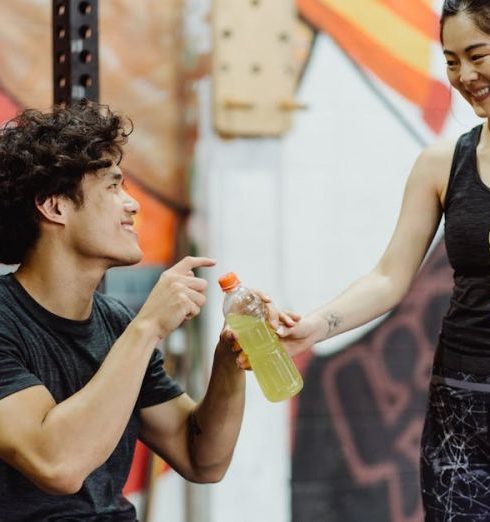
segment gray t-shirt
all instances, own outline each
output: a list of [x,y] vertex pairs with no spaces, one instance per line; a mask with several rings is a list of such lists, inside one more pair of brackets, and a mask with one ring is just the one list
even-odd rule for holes
[[[96,292],[92,312],[87,320],[75,321],[62,318],[51,313],[38,304],[11,275],[0,276],[0,399],[31,386],[44,385],[58,403],[73,395],[87,383],[98,369],[114,342],[123,332],[133,316],[132,312],[118,300]],[[140,426],[139,409],[170,400],[182,393],[181,387],[164,372],[161,353],[155,350],[145,376],[135,409],[120,441],[108,460],[88,476],[79,492],[73,495],[59,496],[46,494],[12,467],[0,460],[0,522],[50,522],[55,521],[72,522],[76,521],[93,522],[134,522],[136,518],[134,507],[121,493],[128,475]]]

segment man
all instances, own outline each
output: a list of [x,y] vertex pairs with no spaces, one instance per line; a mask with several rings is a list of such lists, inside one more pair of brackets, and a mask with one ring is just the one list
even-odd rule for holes
[[135,509],[121,494],[128,473],[137,437],[141,439],[186,479],[197,482],[216,482],[222,478],[230,462],[240,427],[244,406],[244,373],[237,365],[233,333],[224,330],[216,348],[212,373],[205,397],[197,406],[163,370],[162,359],[155,347],[185,320],[196,316],[205,302],[206,280],[194,276],[193,269],[214,266],[212,259],[187,257],[163,273],[136,317],[118,301],[95,291],[107,268],[137,263],[142,257],[133,225],[139,204],[125,192],[120,162],[124,142],[131,131],[124,119],[108,109],[85,102],[71,108],[56,108],[50,113],[26,110],[0,132],[0,262],[20,265],[15,273],[0,277],[0,519],[4,522],[27,521],[135,521]]

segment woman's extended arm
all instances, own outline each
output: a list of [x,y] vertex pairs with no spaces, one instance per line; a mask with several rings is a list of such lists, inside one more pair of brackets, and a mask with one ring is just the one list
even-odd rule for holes
[[357,280],[336,298],[313,311],[292,328],[279,327],[278,332],[290,353],[296,354],[310,347],[314,344],[364,324],[380,316],[391,309],[399,303],[408,290],[428,250],[440,222],[454,148],[454,142],[446,142],[429,148],[422,153],[417,160],[407,182],[400,214],[395,230],[386,250],[377,264],[370,272]]

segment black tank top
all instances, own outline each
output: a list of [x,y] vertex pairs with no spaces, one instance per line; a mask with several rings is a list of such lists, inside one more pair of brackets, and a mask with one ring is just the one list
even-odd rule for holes
[[445,366],[455,369],[472,373],[490,373],[490,187],[485,185],[479,174],[476,151],[483,127],[480,125],[460,137],[456,145],[448,185],[445,206],[445,240],[449,261],[454,271],[454,286],[448,311],[443,321],[436,360]]

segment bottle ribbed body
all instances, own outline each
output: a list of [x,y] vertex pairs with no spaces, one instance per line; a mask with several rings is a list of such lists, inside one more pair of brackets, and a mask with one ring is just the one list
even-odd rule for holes
[[226,294],[224,304],[224,312],[227,324],[238,336],[238,341],[242,349],[246,354],[261,390],[267,399],[273,402],[285,400],[297,394],[303,388],[303,380],[293,361],[281,343],[277,335],[267,323],[263,302],[255,294],[243,286],[239,286]]

